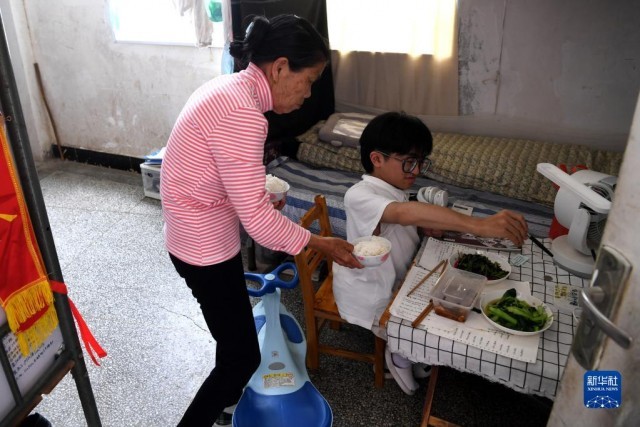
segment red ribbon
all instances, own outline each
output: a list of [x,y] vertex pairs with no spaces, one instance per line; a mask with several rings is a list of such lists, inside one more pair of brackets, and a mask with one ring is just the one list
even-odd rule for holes
[[[68,298],[69,303],[72,314],[78,326],[83,343],[85,348],[95,365],[101,366],[96,357],[102,358],[107,356],[106,352],[100,345],[90,330],[84,319],[70,298]],[[68,295],[67,287],[64,283],[50,280],[50,283],[52,291],[61,294]]]

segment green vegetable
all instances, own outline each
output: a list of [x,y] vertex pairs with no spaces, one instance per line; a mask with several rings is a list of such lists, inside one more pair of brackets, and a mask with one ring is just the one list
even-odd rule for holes
[[496,307],[489,306],[488,311],[495,316],[496,320],[496,322],[501,324],[504,323],[498,320],[501,320],[505,321],[511,326],[516,326],[518,322],[517,320],[498,308]]
[[514,289],[516,288],[512,288],[508,290],[503,294],[503,298],[509,297],[516,298],[517,294],[517,291]]
[[471,272],[485,276],[489,280],[495,280],[500,279],[508,275],[507,271],[503,270],[498,262],[491,261],[488,257],[480,254],[459,254],[458,258],[454,266],[456,268]]
[[534,307],[524,301],[517,298],[516,290],[513,288],[506,291],[501,298],[488,303],[485,308],[485,312],[491,320],[505,327],[516,330],[526,332],[533,332],[538,331],[544,327],[548,319],[548,316],[543,306]]

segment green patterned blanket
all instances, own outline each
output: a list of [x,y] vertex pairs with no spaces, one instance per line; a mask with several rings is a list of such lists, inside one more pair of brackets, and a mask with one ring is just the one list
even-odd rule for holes
[[[518,199],[549,205],[553,205],[556,192],[551,182],[536,171],[536,164],[545,162],[558,165],[564,164],[569,168],[579,165],[607,174],[617,176],[622,160],[623,153],[600,150],[577,144],[558,144],[540,141],[446,133],[434,133],[433,165],[427,177],[444,183],[491,192]],[[297,154],[298,160],[311,165],[355,172],[363,172],[358,148],[348,147],[336,147],[318,139],[318,132],[324,122],[320,122],[297,138],[301,142]]]

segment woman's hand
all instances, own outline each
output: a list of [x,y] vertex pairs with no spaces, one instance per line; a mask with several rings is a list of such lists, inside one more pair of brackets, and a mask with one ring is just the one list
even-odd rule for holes
[[362,268],[364,267],[352,254],[354,248],[352,244],[342,239],[333,237],[323,237],[313,234],[312,233],[308,245],[308,246],[318,250],[329,256],[338,264],[349,268]]
[[363,268],[363,265],[352,255],[354,248],[352,244],[339,238],[327,237],[329,244],[330,250],[328,253],[333,259],[336,262],[340,265],[351,268]]
[[286,197],[283,197],[281,200],[273,202],[272,203],[275,209],[281,211],[284,207],[286,204]]

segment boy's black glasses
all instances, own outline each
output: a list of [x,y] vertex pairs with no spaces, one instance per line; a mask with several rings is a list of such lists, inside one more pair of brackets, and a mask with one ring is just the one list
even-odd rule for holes
[[379,150],[375,150],[385,156],[402,162],[402,169],[404,173],[411,173],[419,165],[419,172],[423,175],[427,173],[430,168],[432,161],[426,156],[422,159],[414,158],[412,157],[404,159],[399,158]]

